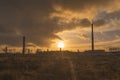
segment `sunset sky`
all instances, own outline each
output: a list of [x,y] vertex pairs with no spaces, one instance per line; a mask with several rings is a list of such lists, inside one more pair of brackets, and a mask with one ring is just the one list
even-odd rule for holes
[[119,47],[120,45],[120,0],[0,0],[0,46],[2,47],[5,45],[17,47],[20,47],[22,44],[22,36],[26,36],[27,40],[27,44],[35,47],[39,47],[43,49],[48,48],[54,50],[58,49],[57,45],[59,41],[64,41],[65,45],[64,49],[75,50],[79,49],[82,51],[91,49],[91,21],[93,20],[94,23],[95,49],[105,49],[109,47]]

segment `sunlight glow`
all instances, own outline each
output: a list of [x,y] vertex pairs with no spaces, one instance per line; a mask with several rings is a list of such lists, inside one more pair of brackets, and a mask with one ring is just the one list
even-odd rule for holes
[[64,48],[64,43],[65,42],[61,41],[59,42],[58,43],[58,47],[60,48]]

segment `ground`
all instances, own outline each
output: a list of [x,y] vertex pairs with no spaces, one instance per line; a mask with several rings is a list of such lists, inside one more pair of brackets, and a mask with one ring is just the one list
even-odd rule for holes
[[42,54],[38,56],[0,56],[0,80],[120,80],[120,55],[82,55],[77,54],[61,53],[52,53],[48,54]]

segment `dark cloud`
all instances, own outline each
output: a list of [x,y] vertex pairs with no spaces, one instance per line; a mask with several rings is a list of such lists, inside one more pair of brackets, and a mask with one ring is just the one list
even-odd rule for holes
[[111,12],[104,11],[97,14],[95,18],[96,18],[94,22],[96,26],[103,26],[110,23],[111,21],[116,20],[120,20],[120,10],[115,11]]
[[64,22],[59,24],[60,17],[55,17],[51,19],[49,17],[51,13],[56,12],[53,7],[53,5],[59,4],[58,5],[62,6],[62,8],[67,9],[74,11],[82,10],[87,9],[93,6],[100,6],[110,4],[108,3],[112,1],[110,0],[105,0],[107,1],[102,0],[98,1],[98,0],[61,0],[0,0],[0,44],[19,45],[21,44],[21,36],[25,35],[27,38],[28,42],[34,43],[39,45],[42,46],[48,46],[53,42],[50,40],[55,39],[61,39],[59,36],[55,35],[55,33],[60,32],[64,30],[68,30],[76,28],[76,26],[81,26],[85,27],[89,26],[90,22],[87,18],[79,20],[80,19],[73,19],[71,22],[67,23]]
[[13,33],[13,30],[6,27],[7,26],[0,25],[0,34],[3,34],[8,33],[6,34],[10,33]]
[[108,22],[103,19],[99,19],[97,20],[96,20],[93,22],[96,27],[102,26],[106,24]]
[[[58,36],[54,35],[54,27],[57,25],[54,25],[54,21],[52,21],[48,20],[49,14],[54,11],[52,7],[52,2],[51,2],[47,0],[19,0],[21,1],[15,0],[1,0],[0,3],[0,12],[1,10],[0,17],[0,34],[1,32],[0,38],[2,41],[0,41],[0,44],[8,44],[12,45],[17,44],[15,45],[19,44],[20,40],[16,40],[17,36],[21,37],[19,36],[25,35],[27,38],[28,42],[32,42],[42,46],[46,46],[51,41],[47,41],[55,38],[59,38]],[[19,33],[22,35],[17,35],[17,33]],[[7,38],[8,39],[10,40],[8,42]],[[3,42],[5,40],[7,41]]]
[[86,17],[85,19],[82,19],[80,23],[82,25],[80,26],[86,27],[90,26],[91,23],[90,20],[89,21]]
[[[77,11],[77,12],[82,10],[83,11],[83,10],[86,10],[86,9],[89,10],[91,7],[94,7],[97,6],[97,8],[105,6],[104,7],[108,5],[114,0],[56,0],[56,4],[61,5],[64,9],[72,10],[72,11]],[[100,6],[98,7],[98,6]]]
[[12,46],[10,45],[15,46],[21,46],[23,45],[19,45],[22,44],[22,38],[19,36],[17,36],[13,35],[15,36],[11,35],[0,35],[0,44],[3,45],[8,45]]
[[109,12],[105,11],[103,11],[97,14],[99,15],[95,16],[100,19],[110,20],[111,19],[120,19],[120,10],[116,10],[116,11]]

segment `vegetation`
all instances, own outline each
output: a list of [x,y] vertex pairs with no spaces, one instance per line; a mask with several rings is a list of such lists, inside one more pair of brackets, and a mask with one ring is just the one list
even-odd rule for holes
[[1,56],[0,59],[0,80],[120,80],[120,56],[118,55],[96,55],[94,56],[86,55],[70,54],[66,53],[55,53],[51,54],[44,54],[37,56]]

